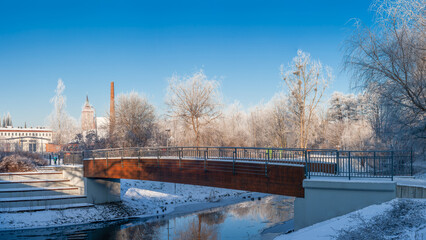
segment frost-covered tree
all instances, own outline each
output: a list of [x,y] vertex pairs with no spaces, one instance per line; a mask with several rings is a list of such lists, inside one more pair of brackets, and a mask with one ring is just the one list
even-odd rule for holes
[[341,135],[341,149],[348,150],[367,150],[376,148],[372,143],[373,137],[371,125],[365,119],[352,121],[351,120],[350,124],[346,124]]
[[10,114],[9,112],[5,115],[4,116],[2,121],[2,125],[1,126],[5,128],[6,127],[13,127],[12,119]]
[[316,110],[325,90],[332,79],[331,69],[328,67],[323,67],[320,61],[313,61],[308,53],[298,50],[297,55],[286,70],[282,64],[281,67],[281,71],[283,79],[287,88],[290,108],[291,119],[293,123],[299,130],[298,136],[299,146],[301,148],[306,148],[308,144],[308,137],[310,133],[311,126],[313,122]]
[[13,127],[12,119],[10,113],[8,112],[6,116],[6,121],[5,119],[6,127]]
[[[241,108],[240,104],[236,102],[225,108],[220,117],[212,121],[201,129],[199,133],[199,142],[200,146],[249,146],[247,142],[249,138],[249,134],[247,130],[247,120],[246,113]],[[170,142],[172,145],[185,146],[194,146],[194,140],[192,127],[179,119],[175,118],[167,118],[164,129],[170,129]]]
[[132,91],[131,93],[118,95],[115,111],[116,115],[114,132],[115,138],[115,145],[119,147],[142,147],[147,145],[153,136],[156,127],[155,123],[156,119],[154,106],[147,101],[147,99]]
[[247,142],[248,146],[263,147],[295,147],[296,145],[294,130],[292,121],[290,120],[291,116],[288,107],[288,100],[286,96],[281,93],[277,93],[268,103],[261,103],[249,109],[247,115],[247,133],[248,131]]
[[60,144],[65,144],[70,142],[74,138],[77,131],[77,121],[69,115],[66,111],[66,98],[63,94],[65,87],[64,83],[63,83],[62,79],[58,79],[57,86],[55,90],[55,95],[50,101],[54,106],[53,110],[49,117],[50,126],[54,133],[53,136],[53,142]]
[[368,90],[381,106],[376,107],[376,114],[380,113],[380,118],[386,118],[385,123],[376,117],[375,132],[379,129],[377,124],[392,124],[387,130],[384,125],[380,126],[381,135],[390,130],[382,140],[391,139],[389,147],[395,147],[396,143],[409,146],[416,142],[417,146],[424,149],[426,136],[426,29],[425,10],[426,2],[422,0],[377,0],[372,4],[372,9],[377,14],[373,26],[366,26],[357,21],[355,30],[346,43],[346,53],[345,62],[347,68],[353,71],[356,86]]
[[269,134],[268,135],[269,129],[266,128],[270,126],[269,123],[268,118],[271,113],[265,109],[265,105],[261,103],[254,107],[249,109],[248,120],[248,131],[250,136],[249,141],[250,146],[257,147],[269,147],[270,143]]
[[367,143],[371,143],[373,136],[371,123],[369,120],[367,99],[365,93],[356,95],[352,94],[344,94],[340,92],[334,92],[329,100],[329,105],[327,111],[325,124],[326,130],[323,134],[324,136],[324,146],[328,148],[345,149],[351,149],[349,150],[371,148],[374,146],[367,146]]
[[180,77],[176,75],[172,76],[169,81],[166,103],[169,108],[168,114],[173,118],[178,119],[191,128],[194,138],[194,142],[196,146],[200,146],[200,138],[202,129],[218,118],[221,114],[220,106],[221,108],[219,89],[219,83],[214,80],[209,80],[202,70],[201,70],[190,76]]
[[292,134],[293,124],[290,120],[291,116],[288,107],[288,98],[282,94],[277,94],[271,101],[270,105],[272,109],[271,120],[272,131],[271,133],[273,142],[271,146],[285,148],[295,145],[291,142],[293,142],[294,134]]
[[353,94],[344,94],[340,92],[334,92],[331,97],[329,101],[330,106],[327,112],[327,116],[329,120],[334,121],[356,120],[362,116],[363,106],[362,95],[356,96]]
[[247,114],[242,110],[242,106],[239,102],[235,102],[229,106],[224,110],[223,116],[220,120],[218,125],[217,123],[217,128],[221,130],[222,140],[221,145],[224,146],[249,146],[247,141],[250,137],[247,128],[248,128],[247,121]]

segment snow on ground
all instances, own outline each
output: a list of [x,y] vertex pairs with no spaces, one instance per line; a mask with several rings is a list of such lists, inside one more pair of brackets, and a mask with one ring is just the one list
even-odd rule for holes
[[415,178],[418,179],[422,179],[426,181],[426,172],[422,173],[420,173],[415,175]]
[[417,187],[421,187],[426,188],[426,178],[408,177],[395,177],[394,179],[397,183],[397,185],[408,186]]
[[238,198],[242,199],[243,195],[248,192],[218,188],[170,183],[146,181],[134,180],[122,180],[121,185],[121,197],[124,204],[133,210],[134,215],[154,215],[163,213],[168,213],[172,211],[178,206],[200,203],[210,202],[216,202],[228,198]]
[[55,210],[20,213],[4,213],[0,214],[0,231],[4,230],[30,228],[53,227],[119,219],[128,218],[136,216],[141,217],[146,217],[171,213],[176,209],[180,212],[187,212],[215,207],[221,204],[229,204],[245,200],[249,195],[254,196],[252,193],[241,191],[217,188],[179,184],[134,180],[127,180],[121,179],[121,193],[122,203],[96,205],[93,207],[77,209]]
[[[319,181],[336,182],[340,182],[363,183],[387,183],[391,182],[391,178],[362,178],[352,177],[349,181],[349,177],[338,177],[316,176],[311,176],[311,178],[307,180],[310,181]],[[412,176],[414,177],[406,176],[401,176],[403,177],[398,176],[394,177],[394,181],[399,185],[405,186],[422,187],[426,188],[426,174],[425,177],[421,176]]]
[[339,217],[333,218],[299,230],[291,233],[279,236],[274,240],[298,240],[315,239],[319,240],[338,239],[420,239],[426,239],[426,199],[395,199],[388,202],[376,205],[372,205],[362,209]]

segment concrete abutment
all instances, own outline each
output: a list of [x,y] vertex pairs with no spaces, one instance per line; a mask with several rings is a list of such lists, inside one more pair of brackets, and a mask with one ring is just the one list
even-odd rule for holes
[[306,179],[303,183],[305,194],[305,198],[296,198],[294,205],[295,215],[295,231],[314,224],[323,221],[352,212],[371,205],[385,202],[396,198],[396,182],[390,181],[361,181],[353,180],[349,181],[341,180]]
[[87,195],[87,202],[95,204],[109,203],[121,201],[121,188],[120,179],[98,178],[88,178],[84,177],[83,165],[78,165],[76,166],[66,166],[56,167],[57,170],[61,170],[64,177],[70,180],[70,185],[76,186],[80,188],[81,194]]
[[121,188],[120,179],[105,179],[89,178],[85,178],[85,192],[89,203],[98,204],[105,203],[109,203],[121,201]]

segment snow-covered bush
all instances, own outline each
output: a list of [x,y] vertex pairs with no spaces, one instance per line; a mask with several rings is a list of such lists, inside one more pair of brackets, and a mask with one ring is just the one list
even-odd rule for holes
[[[420,229],[424,229],[426,226],[426,217],[424,214],[426,207],[424,201],[418,200],[401,199],[394,202],[392,208],[387,211],[383,214],[375,217],[367,221],[358,215],[362,223],[357,228],[343,229],[337,233],[336,239],[341,240],[358,239],[356,240],[385,239],[412,239],[413,233]],[[420,238],[416,238],[414,235],[414,239],[422,239]]]
[[14,154],[0,159],[0,172],[24,172],[37,170],[36,169],[37,166],[43,166],[47,165],[47,161],[39,156],[40,155],[29,153],[21,153],[17,154]]

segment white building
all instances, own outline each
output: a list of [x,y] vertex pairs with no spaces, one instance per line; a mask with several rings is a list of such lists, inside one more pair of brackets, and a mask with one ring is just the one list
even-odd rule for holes
[[52,130],[41,127],[31,128],[10,127],[4,128],[0,128],[0,151],[13,151],[17,150],[33,152],[46,152],[46,143],[52,143]]
[[96,117],[96,126],[97,136],[100,138],[106,138],[108,134],[109,127],[108,123],[108,118],[106,117]]

